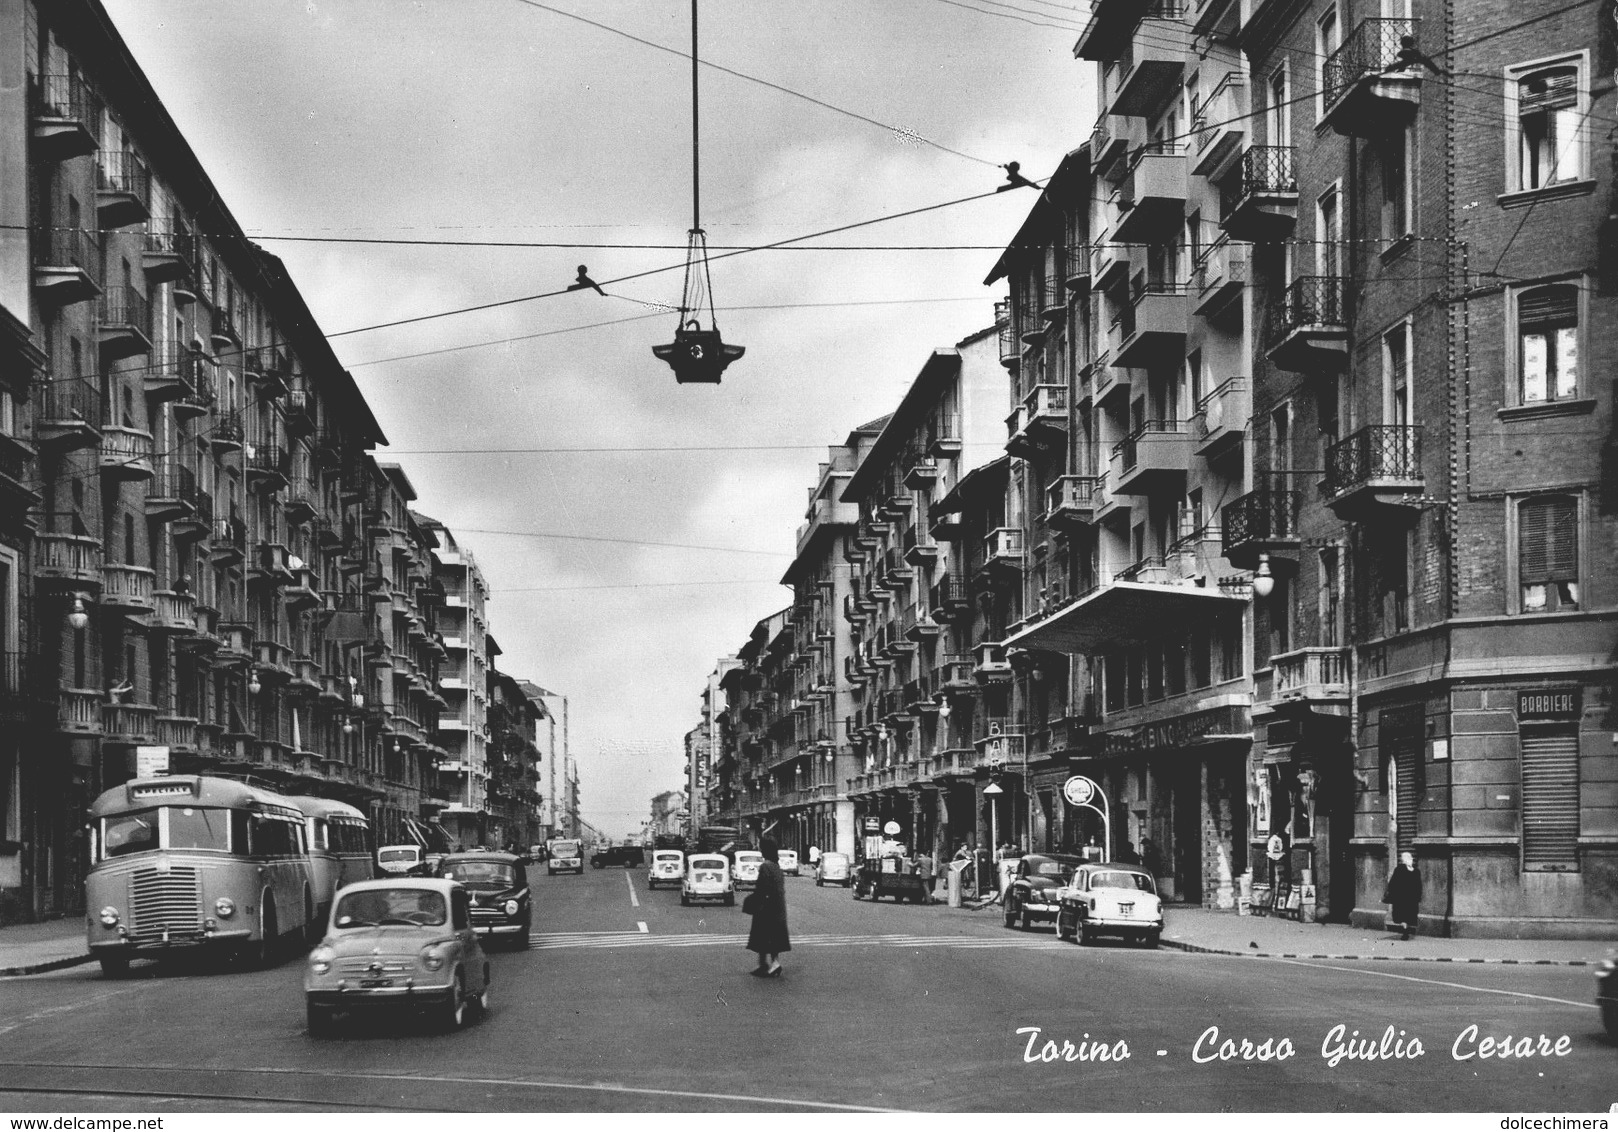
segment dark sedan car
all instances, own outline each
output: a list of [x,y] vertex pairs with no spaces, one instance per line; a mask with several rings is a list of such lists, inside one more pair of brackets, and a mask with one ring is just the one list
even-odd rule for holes
[[1019,858],[1016,871],[1003,897],[1004,925],[1012,928],[1019,919],[1022,930],[1028,930],[1036,919],[1055,922],[1059,908],[1059,889],[1068,884],[1078,867],[1084,863],[1082,857],[1059,854],[1033,854]]
[[477,934],[489,939],[504,938],[520,949],[529,947],[532,924],[531,894],[522,858],[514,854],[492,851],[475,851],[446,855],[437,867],[436,875],[459,881],[472,897],[471,924]]
[[645,864],[645,854],[642,846],[608,846],[596,850],[590,857],[590,865],[595,868],[616,867],[638,867]]

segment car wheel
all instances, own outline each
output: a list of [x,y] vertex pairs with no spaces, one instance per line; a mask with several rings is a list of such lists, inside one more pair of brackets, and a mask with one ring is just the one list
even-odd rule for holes
[[531,948],[532,943],[531,938],[532,926],[531,915],[530,918],[524,921],[516,943],[517,950],[527,950]]
[[466,1003],[463,978],[457,974],[448,1003],[439,1008],[439,1022],[442,1029],[449,1030],[458,1029],[464,1025],[466,1017]]
[[816,887],[824,887],[824,882],[821,878],[817,877],[816,880]]
[[688,907],[690,904],[690,899],[688,895],[683,892],[680,899],[682,906]]
[[1618,1004],[1610,1002],[1602,1002],[1601,1009],[1603,1023],[1609,1038],[1618,1041]]
[[1055,922],[1057,939],[1060,941],[1068,940],[1071,936],[1065,924],[1061,913],[1059,912]]
[[477,1012],[480,1019],[487,1017],[492,1009],[491,989],[486,979],[482,992],[477,996]]
[[1015,927],[1016,917],[1016,909],[1008,897],[1003,916],[1003,923],[1004,927],[1009,929]]
[[322,1038],[330,1035],[334,1027],[333,1012],[331,1008],[317,1005],[313,1002],[306,1002],[306,1023],[308,1035],[312,1038]]
[[1078,941],[1083,946],[1087,946],[1091,944],[1093,940],[1093,936],[1088,924],[1081,920],[1078,926]]
[[1031,913],[1025,906],[1021,912],[1021,930],[1026,931],[1032,930],[1033,925],[1033,921]]
[[1142,945],[1150,949],[1154,949],[1158,948],[1160,939],[1160,932],[1156,931],[1151,931],[1144,934],[1141,938]]
[[123,978],[129,973],[130,959],[123,955],[102,955],[97,958],[104,977],[109,978]]
[[734,906],[735,902],[735,898],[734,893],[728,893],[724,899],[724,904],[727,906]]

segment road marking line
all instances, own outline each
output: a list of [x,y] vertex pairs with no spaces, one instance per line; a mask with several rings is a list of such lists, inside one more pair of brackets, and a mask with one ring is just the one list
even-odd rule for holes
[[8,1034],[30,1023],[42,1020],[90,1006],[95,1006],[108,999],[148,988],[142,985],[134,985],[93,995],[77,1002],[50,1007],[28,1014],[9,1025],[0,1028],[0,1035]]
[[649,934],[649,931],[647,923],[643,921],[637,921],[637,927],[640,934]]
[[629,890],[630,898],[632,906],[638,908],[640,905],[635,891],[631,874],[627,870],[624,874]]
[[1329,964],[1299,960],[1288,960],[1276,959],[1271,962],[1374,976],[1404,981],[1408,981],[1511,997],[1516,997],[1569,1006],[1591,1009],[1599,1009],[1595,1003],[1567,1000],[1525,992],[1473,986],[1445,981],[1384,971],[1342,967]]

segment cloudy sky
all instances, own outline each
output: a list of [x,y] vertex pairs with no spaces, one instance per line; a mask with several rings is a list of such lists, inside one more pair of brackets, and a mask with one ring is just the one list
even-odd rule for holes
[[[825,445],[891,408],[928,353],[990,323],[995,292],[980,283],[1035,198],[1025,189],[807,242],[805,249],[749,252],[712,265],[722,332],[748,349],[719,386],[678,386],[649,348],[671,338],[691,209],[689,4],[669,0],[104,0],[119,29],[246,232],[283,258],[392,441],[378,457],[403,463],[429,513],[471,545],[494,590],[491,620],[505,670],[568,695],[586,819],[616,836],[639,828],[654,793],[681,785],[681,735],[697,722],[698,690],[716,658],[739,647],[754,622],[789,601],[779,584]],[[1038,0],[702,0],[700,58],[702,110],[702,221],[714,249],[755,246],[992,191],[1010,160],[1041,181],[1090,132],[1094,101],[1071,49],[1085,4]],[[582,262],[607,287],[357,333],[342,332],[562,289]],[[674,265],[677,269],[616,285],[606,281]]]

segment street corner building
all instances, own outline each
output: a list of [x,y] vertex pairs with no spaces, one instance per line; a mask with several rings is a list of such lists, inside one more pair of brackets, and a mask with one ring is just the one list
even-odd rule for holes
[[411,510],[416,494],[403,470],[370,455],[386,438],[279,260],[247,239],[98,2],[0,1],[0,633],[4,633],[0,697],[0,923],[80,913],[91,842],[84,831],[88,804],[100,792],[142,773],[225,773],[361,806],[381,841],[524,843],[539,839],[540,705],[493,670],[482,576],[448,528]]
[[1616,22],[1610,5],[1462,5],[1414,0],[1094,0],[1073,53],[1092,79],[1101,114],[1051,177],[985,282],[1010,288],[989,327],[929,356],[892,414],[854,430],[823,465],[785,582],[793,596],[711,675],[692,756],[691,808],[797,848],[859,849],[867,832],[897,824],[910,847],[942,854],[962,841],[1074,852],[1109,835],[1096,812],[1069,805],[1061,788],[1075,774],[1098,782],[1111,818],[1109,852],[1141,855],[1170,901],[1380,927],[1385,881],[1401,851],[1413,850],[1424,881],[1419,930],[1428,934],[1610,938],[1618,925],[1618,720],[1618,460],[1611,380],[1618,354],[1618,204],[1613,200]]

